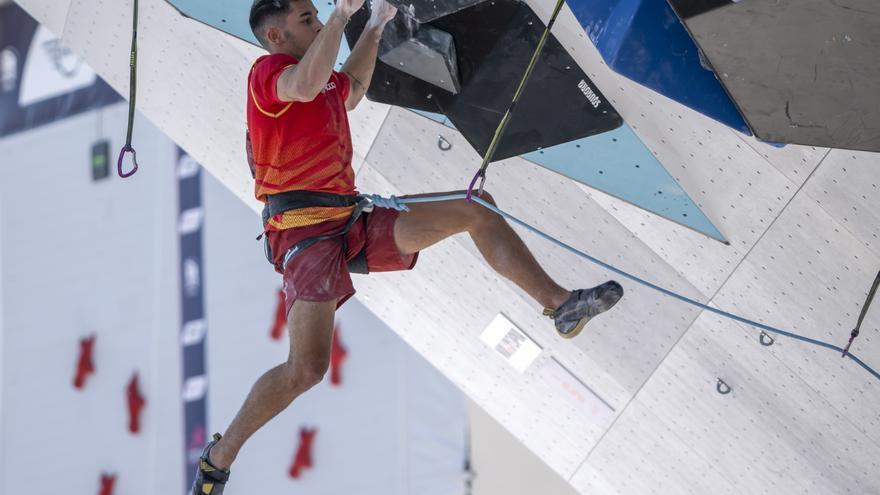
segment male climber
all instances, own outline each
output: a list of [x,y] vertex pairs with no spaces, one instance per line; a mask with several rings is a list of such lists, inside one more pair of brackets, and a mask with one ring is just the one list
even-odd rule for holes
[[[246,440],[300,395],[320,382],[328,369],[335,310],[355,293],[349,272],[412,270],[421,250],[455,234],[467,232],[489,265],[543,305],[562,337],[573,338],[591,318],[611,308],[622,296],[623,288],[613,280],[591,289],[569,291],[556,284],[541,268],[520,238],[499,215],[467,199],[409,204],[407,212],[378,206],[367,214],[356,191],[352,166],[352,146],[346,111],[354,109],[366,93],[373,74],[380,38],[387,23],[397,14],[387,0],[373,0],[370,19],[340,72],[333,71],[345,25],[365,0],[339,0],[325,25],[320,22],[311,0],[255,0],[250,11],[250,27],[269,55],[258,58],[249,72],[247,94],[248,152],[258,199],[267,204],[263,214],[269,259],[283,276],[290,344],[288,360],[260,376],[223,437],[216,433],[201,456],[192,494],[221,495],[232,465]],[[492,203],[492,197],[484,192],[482,199]]]

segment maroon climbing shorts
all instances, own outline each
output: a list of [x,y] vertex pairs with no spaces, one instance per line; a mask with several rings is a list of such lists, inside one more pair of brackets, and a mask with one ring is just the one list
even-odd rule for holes
[[[361,217],[345,236],[346,249],[344,253],[341,237],[321,241],[307,248],[292,258],[282,273],[287,314],[296,300],[313,301],[337,300],[337,309],[355,293],[347,263],[365,247],[367,265],[370,272],[409,270],[415,266],[419,253],[403,256],[398,250],[394,237],[394,224],[400,212],[387,208],[375,208],[367,217],[366,222]],[[268,232],[267,235],[276,268],[279,272],[285,254],[290,247],[307,238],[330,234],[341,230],[348,221],[344,220],[325,222],[316,225]]]

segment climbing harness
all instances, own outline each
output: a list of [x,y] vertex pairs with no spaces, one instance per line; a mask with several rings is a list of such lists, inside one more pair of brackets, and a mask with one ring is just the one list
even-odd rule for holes
[[[305,239],[290,247],[286,252],[278,268],[283,272],[290,260],[307,248],[321,241],[335,238],[339,238],[344,252],[346,251],[345,235],[363,214],[366,221],[365,211],[369,204],[358,195],[341,195],[300,190],[283,192],[275,195],[268,195],[266,204],[262,213],[264,232],[257,237],[257,241],[263,238],[270,219],[276,215],[303,208],[314,207],[353,207],[352,213],[343,228],[334,233]],[[369,273],[366,269],[366,254],[364,248],[348,263],[350,273]],[[275,265],[274,256],[267,236],[264,240],[264,249],[266,257],[270,264]]]
[[[399,211],[408,211],[408,207],[402,204],[402,200],[395,197],[385,198],[378,195],[343,195],[301,190],[294,190],[268,196],[262,215],[264,233],[257,237],[257,240],[263,239],[268,222],[273,216],[298,209],[312,207],[354,207],[346,224],[339,230],[331,234],[307,238],[293,245],[286,251],[279,268],[283,272],[290,260],[308,248],[321,241],[338,238],[342,245],[343,253],[348,249],[345,236],[361,217],[366,224],[368,214],[376,207],[395,209]],[[350,273],[369,274],[366,256],[366,243],[347,264]],[[264,250],[268,261],[274,265],[274,257],[267,237],[264,241]]]
[[[478,197],[472,197],[471,200],[549,241],[591,262],[649,288],[709,312],[773,333],[789,337],[843,353],[844,349],[828,343],[786,331],[729,313],[694,300],[654,284],[606,263],[559,240],[528,224]],[[403,205],[416,203],[467,199],[467,194],[453,194],[444,196],[413,198],[400,198],[396,200]],[[849,357],[876,378],[880,381],[880,374],[853,354],[846,351],[845,357]],[[869,295],[869,302],[880,284],[880,273]],[[867,309],[867,303],[859,320],[859,326]]]
[[541,37],[511,102],[503,117],[495,131],[489,146],[483,158],[480,168],[471,181],[467,190],[467,199],[471,201],[474,185],[479,177],[480,183],[478,191],[478,195],[482,195],[489,163],[494,155],[501,138],[507,127],[510,121],[517,104],[534,69],[552,28],[561,9],[564,4],[564,0],[558,0],[550,19]]
[[[118,175],[123,178],[127,178],[133,175],[137,172],[138,168],[136,152],[132,145],[133,130],[136,105],[136,83],[137,61],[137,36],[138,14],[138,0],[134,0],[133,15],[133,29],[132,42],[130,56],[130,91],[128,121],[127,135],[125,144],[121,150],[118,158],[117,167]],[[130,172],[123,172],[123,159],[126,152],[131,152],[134,166]]]
[[854,340],[859,334],[860,328],[872,301],[880,285],[880,271],[879,271],[869,291],[865,302],[863,306],[857,322],[857,325],[851,333],[850,338],[842,353],[842,357],[846,357]]

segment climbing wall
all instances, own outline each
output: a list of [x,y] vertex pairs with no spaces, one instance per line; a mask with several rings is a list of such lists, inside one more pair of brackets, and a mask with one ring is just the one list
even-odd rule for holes
[[[290,347],[283,318],[276,333],[279,280],[252,236],[231,233],[260,230],[257,216],[207,173],[195,181],[203,199],[199,213],[178,214],[177,179],[199,169],[191,160],[178,160],[176,145],[145,119],[138,117],[141,169],[130,181],[111,176],[94,182],[90,176],[92,140],[107,138],[115,148],[123,143],[115,131],[126,122],[127,105],[115,104],[0,139],[0,155],[9,158],[0,171],[0,422],[0,494],[53,494],[60,478],[72,494],[183,494],[195,470],[184,467],[197,459],[211,433],[225,430],[256,379],[269,368],[285,361]],[[462,394],[356,299],[338,312],[332,366],[324,381],[253,437],[238,460],[228,490],[243,491],[256,486],[273,492],[431,494],[461,493],[467,480],[468,424]],[[179,233],[192,241],[193,224],[203,228],[203,257],[188,259],[187,251],[178,249]],[[207,403],[193,428],[184,429],[184,408],[190,413],[200,398]],[[186,307],[198,292],[201,288],[205,318],[197,321]],[[207,373],[182,375],[203,359]]]
[[[781,337],[763,346],[758,330],[708,314],[623,279],[627,294],[616,310],[597,319],[574,341],[559,340],[535,303],[488,268],[465,235],[425,251],[413,273],[356,277],[359,300],[579,491],[592,494],[767,493],[880,493],[880,383],[859,367],[830,351]],[[609,71],[569,10],[564,8],[554,33],[661,163],[731,244],[725,245],[517,157],[492,166],[488,187],[502,208],[604,261],[694,299],[811,337],[844,345],[880,263],[877,223],[880,159],[877,154],[794,146],[778,149],[760,143]],[[257,49],[181,16],[163,0],[142,1],[140,108],[153,122],[179,142],[228,187],[251,206],[250,181],[243,157],[244,78]],[[376,193],[411,193],[464,188],[480,160],[455,131],[409,111],[367,103],[352,114],[359,188]],[[127,92],[128,27],[130,2],[20,0],[25,8],[65,37],[66,41],[117,89]],[[556,280],[569,287],[591,286],[612,275],[524,232],[525,240]],[[870,313],[852,350],[874,368],[880,367],[880,311]],[[508,338],[530,355],[524,370],[512,364],[510,348],[487,345],[481,337],[493,321],[500,321]],[[532,0],[531,7],[546,21],[554,2]],[[437,145],[440,134],[453,147],[443,152]]]

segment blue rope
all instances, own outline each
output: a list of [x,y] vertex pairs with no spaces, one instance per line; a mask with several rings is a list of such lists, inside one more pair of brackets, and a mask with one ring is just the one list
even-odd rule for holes
[[[527,229],[549,241],[604,268],[645,286],[684,302],[719,315],[751,326],[840,352],[845,350],[832,344],[789,332],[732,314],[707,305],[676,293],[621,270],[575,248],[570,246],[509,214],[501,210],[495,206],[473,195],[470,199],[509,220]],[[395,198],[398,203],[405,204],[466,199],[467,194],[453,194],[443,196],[408,198]],[[853,360],[880,381],[880,374],[854,355],[847,352],[846,356]]]

